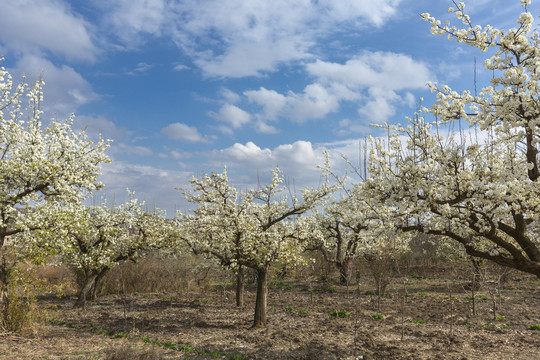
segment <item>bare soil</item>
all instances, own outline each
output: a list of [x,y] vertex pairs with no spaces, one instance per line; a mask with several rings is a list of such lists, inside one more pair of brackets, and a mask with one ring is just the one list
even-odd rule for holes
[[[472,316],[470,294],[458,283],[442,279],[435,280],[411,278],[394,279],[389,293],[382,297],[380,312],[384,318],[378,319],[377,296],[365,292],[369,287],[351,290],[349,296],[344,287],[334,287],[331,291],[311,293],[307,286],[299,285],[270,289],[268,303],[268,327],[263,329],[251,329],[255,292],[247,290],[245,308],[235,308],[233,291],[211,291],[180,296],[157,294],[132,294],[128,296],[107,296],[89,304],[85,310],[73,309],[74,298],[47,297],[39,300],[41,305],[50,307],[50,317],[37,336],[32,338],[0,334],[0,359],[107,359],[114,348],[159,348],[159,359],[212,359],[210,352],[220,352],[221,358],[242,359],[536,359],[540,359],[540,330],[529,329],[531,325],[540,324],[540,282],[532,278],[510,280],[498,291],[494,317],[492,295],[486,287],[476,294],[476,316]],[[343,318],[329,315],[334,311],[346,311]],[[190,345],[182,351],[172,349],[173,345]]]

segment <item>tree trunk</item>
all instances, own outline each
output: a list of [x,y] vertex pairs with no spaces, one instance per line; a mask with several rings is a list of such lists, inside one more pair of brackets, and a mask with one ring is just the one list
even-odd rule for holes
[[94,274],[85,277],[85,281],[83,286],[79,291],[78,297],[74,305],[74,307],[79,308],[85,308],[86,306],[86,301],[91,297],[91,293],[92,289],[95,285],[96,279],[98,275]]
[[88,294],[88,300],[96,300],[97,298],[97,292],[98,292],[101,281],[110,269],[109,268],[105,268],[97,275],[91,288]]
[[336,265],[340,273],[340,283],[344,284],[348,284],[352,278],[352,273],[355,267],[354,260],[355,259],[344,259],[344,260],[340,262],[336,262]]
[[257,283],[257,289],[255,310],[254,319],[254,328],[261,328],[266,326],[266,319],[267,297],[267,293],[268,289],[267,286],[268,266],[264,266],[266,267],[257,269],[258,280]]
[[7,275],[4,270],[5,269],[0,268],[0,319],[0,323],[2,323],[2,318],[5,318],[5,311],[7,310],[8,304],[9,295],[8,292],[8,286]]
[[0,237],[0,309],[4,309],[7,303],[9,296],[9,284],[11,276],[17,262],[15,259],[11,259],[4,245],[4,239]]
[[242,266],[240,266],[236,275],[236,306],[239,307],[243,307],[244,305],[244,270]]
[[8,276],[9,278],[8,270],[3,265],[5,264],[0,264],[0,309],[3,309],[8,297]]

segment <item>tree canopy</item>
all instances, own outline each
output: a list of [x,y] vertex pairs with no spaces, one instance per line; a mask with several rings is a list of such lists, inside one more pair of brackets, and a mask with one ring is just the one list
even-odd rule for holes
[[430,108],[423,108],[404,126],[387,126],[389,133],[388,141],[373,139],[369,171],[370,175],[366,182],[358,185],[372,203],[382,204],[381,213],[387,219],[392,219],[396,227],[449,237],[461,244],[469,255],[490,260],[496,263],[540,276],[540,241],[537,233],[530,227],[540,220],[540,197],[538,148],[540,131],[540,71],[540,40],[537,32],[532,30],[533,16],[527,10],[529,0],[521,0],[524,11],[518,19],[516,28],[504,30],[476,25],[466,13],[464,3],[455,3],[456,8],[450,8],[462,26],[452,26],[448,21],[442,22],[427,14],[422,14],[422,18],[431,24],[431,32],[493,54],[484,61],[484,68],[494,74],[490,84],[476,95],[467,90],[458,92],[445,85],[429,84],[437,99]]

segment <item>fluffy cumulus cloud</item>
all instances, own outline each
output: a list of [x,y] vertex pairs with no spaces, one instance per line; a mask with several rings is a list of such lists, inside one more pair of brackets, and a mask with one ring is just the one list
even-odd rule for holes
[[407,55],[388,52],[366,52],[342,64],[338,63],[326,62],[319,60],[306,66],[307,71],[325,84],[338,84],[353,92],[365,93],[364,100],[360,102],[358,113],[370,122],[380,123],[389,120],[395,113],[395,105],[400,103],[411,104],[410,91],[425,88],[427,82],[436,79],[426,63],[415,60]]
[[225,126],[220,126],[219,129],[223,132],[228,134],[232,134],[232,129],[238,129],[247,124],[251,122],[251,115],[247,112],[241,109],[235,105],[229,104],[224,104],[217,113],[215,112],[210,112],[209,115],[217,120],[226,124]]
[[274,120],[280,117],[300,122],[310,119],[319,119],[338,111],[342,101],[354,102],[359,104],[358,113],[370,122],[380,122],[387,121],[395,112],[395,105],[400,104],[411,104],[411,94],[409,90],[417,90],[425,87],[426,82],[434,80],[435,77],[426,64],[415,60],[407,55],[388,52],[366,52],[343,63],[328,62],[317,60],[306,65],[306,72],[316,78],[316,82],[306,86],[301,93],[288,92],[284,94],[262,87],[257,90],[250,90],[243,93],[250,102],[259,105],[262,110],[258,115],[261,119]]
[[416,89],[424,87],[427,81],[431,80],[433,76],[428,67],[425,63],[415,60],[408,55],[389,52],[371,52],[365,51],[361,55],[349,60],[343,64],[338,63],[326,62],[318,60],[306,66],[307,71],[314,76],[322,80],[329,82],[337,82],[345,85],[350,88],[378,88],[395,91],[407,89]]
[[299,122],[309,119],[316,119],[323,118],[330,113],[339,109],[339,98],[320,84],[317,83],[306,86],[302,93],[295,93],[290,91],[284,95],[280,94],[273,90],[269,90],[263,87],[257,90],[250,90],[243,93],[250,102],[260,105],[263,109],[263,118],[270,120],[274,120],[278,117],[284,117]]
[[262,148],[252,142],[248,142],[244,144],[237,143],[230,147],[220,150],[214,151],[207,156],[212,159],[215,167],[221,164],[234,168],[251,169],[251,172],[243,174],[244,181],[250,183],[255,184],[258,170],[268,176],[269,171],[277,166],[288,176],[292,177],[301,181],[311,181],[319,178],[320,172],[316,166],[324,164],[324,149],[320,148],[313,148],[313,145],[307,141],[297,141],[291,144],[280,145],[273,149],[266,148]]
[[199,133],[196,127],[190,126],[186,124],[182,123],[172,123],[161,130],[161,133],[165,134],[168,138],[176,140],[181,140],[191,142],[207,142],[208,138]]
[[[289,180],[294,182],[298,188],[306,186],[317,186],[321,179],[321,171],[319,167],[325,164],[327,154],[328,154],[331,168],[334,173],[342,176],[348,173],[353,173],[351,166],[363,168],[368,150],[366,140],[361,138],[314,144],[308,141],[297,141],[290,144],[282,144],[272,149],[259,146],[253,142],[248,142],[244,144],[237,143],[227,148],[210,152],[206,155],[211,161],[206,167],[217,169],[224,165],[229,168],[232,181],[250,186],[256,186],[258,181],[264,182],[269,181],[270,171],[277,166]],[[359,181],[357,177],[351,180]]]
[[60,117],[64,117],[77,110],[78,107],[100,98],[93,90],[90,84],[77,72],[72,67],[65,65],[57,66],[48,60],[39,56],[33,55],[26,55],[17,62],[16,68],[9,70],[15,77],[25,73],[28,77],[28,81],[35,80],[42,74],[45,84],[44,88],[45,98],[45,108],[48,116],[58,115]]
[[4,0],[1,5],[0,18],[0,41],[5,49],[21,53],[28,53],[39,54],[46,52],[61,56],[69,59],[93,61],[99,52],[93,41],[90,27],[87,22],[73,12],[66,2],[55,0]]

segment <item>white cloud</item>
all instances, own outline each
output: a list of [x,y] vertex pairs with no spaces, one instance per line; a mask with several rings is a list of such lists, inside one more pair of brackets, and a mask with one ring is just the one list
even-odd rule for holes
[[170,153],[173,158],[177,160],[184,159],[188,159],[192,157],[193,155],[192,153],[180,152],[176,150],[174,150],[170,152]]
[[335,129],[335,133],[340,136],[349,136],[352,134],[356,134],[365,135],[373,132],[373,128],[363,123],[358,122],[354,122],[347,118],[338,121],[338,126],[340,126]]
[[30,78],[37,79],[41,73],[45,82],[44,91],[44,100],[46,115],[53,116],[55,113],[61,117],[64,117],[75,111],[80,106],[99,99],[99,95],[93,92],[91,85],[78,73],[71,67],[64,65],[58,67],[49,61],[41,57],[33,55],[26,55],[17,62],[15,69],[9,69],[13,75],[26,73]]
[[0,41],[6,48],[17,52],[39,54],[45,51],[70,59],[94,61],[99,51],[93,42],[88,23],[80,17],[72,12],[71,8],[65,2],[57,0],[4,0],[1,5],[0,18]]
[[130,135],[131,133],[127,128],[123,127],[119,127],[113,122],[101,116],[95,117],[82,115],[80,116],[76,116],[75,121],[75,125],[80,128],[85,129],[86,133],[93,139],[97,139],[101,135],[105,139],[111,139],[115,140]]
[[360,108],[359,107],[358,113],[364,116],[362,117],[368,121],[365,122],[372,123],[382,123],[386,121],[390,118],[395,114],[395,107],[391,104],[389,99],[384,97],[375,97]]
[[245,111],[234,105],[230,104],[224,104],[217,113],[215,112],[209,112],[209,115],[219,121],[227,124],[229,126],[221,128],[223,132],[231,134],[232,132],[229,127],[232,127],[233,129],[237,129],[251,122],[251,115]]
[[111,152],[114,153],[124,153],[129,155],[140,156],[151,156],[153,155],[153,151],[147,147],[131,145],[123,143],[113,143],[111,147]]
[[103,3],[104,10],[108,11],[110,15],[107,19],[116,30],[115,33],[126,46],[130,48],[138,45],[140,41],[139,35],[144,34],[150,34],[156,36],[160,35],[167,20],[167,16],[169,9],[165,0],[114,0]]
[[114,0],[106,5],[110,8],[110,21],[127,47],[132,46],[142,34],[154,36],[166,35],[172,37],[176,44],[186,52],[207,76],[228,77],[259,76],[266,72],[276,71],[280,64],[312,58],[311,49],[334,32],[339,31],[345,26],[352,24],[359,28],[380,27],[396,14],[396,10],[401,0],[323,0],[318,1],[260,0],[212,0],[202,1],[180,0]]
[[255,128],[256,132],[266,134],[276,134],[280,132],[273,126],[268,124],[262,120],[259,120],[255,122]]
[[250,102],[256,103],[262,106],[264,110],[263,118],[272,120],[278,117],[283,117],[294,121],[301,122],[310,119],[320,119],[339,109],[339,99],[320,84],[315,83],[306,86],[303,92],[298,94],[290,91],[285,95],[279,94],[273,90],[269,90],[263,87],[258,90],[253,90],[244,92]]
[[103,165],[103,174],[100,179],[105,184],[105,188],[96,195],[105,195],[108,197],[114,197],[117,203],[123,202],[128,200],[126,187],[135,192],[135,197],[140,200],[144,200],[151,206],[155,202],[156,206],[167,211],[168,217],[173,217],[175,207],[182,211],[188,204],[182,199],[181,194],[176,188],[187,186],[192,173],[188,172],[169,170],[159,168],[151,166],[130,164],[118,161]]
[[262,148],[252,142],[248,142],[245,144],[236,143],[232,146],[228,148],[214,151],[207,156],[213,160],[215,166],[223,164],[233,168],[238,168],[247,169],[251,172],[243,175],[244,182],[255,184],[258,169],[264,176],[268,175],[269,171],[277,166],[288,176],[296,179],[302,182],[312,182],[319,179],[320,171],[316,166],[324,164],[324,156],[322,148],[314,149],[311,143],[307,141],[297,141],[292,144],[286,144],[280,145],[273,149],[266,148]]
[[309,119],[323,118],[330,113],[339,109],[339,100],[325,88],[321,84],[315,83],[307,86],[304,90],[303,94],[299,95],[291,93],[288,94],[288,106],[286,110],[286,115],[292,119],[298,121],[303,121]]
[[208,140],[207,138],[200,134],[197,128],[181,123],[172,123],[161,130],[161,132],[171,139],[178,140],[183,140],[191,142],[207,142]]
[[407,89],[417,89],[425,87],[426,82],[435,79],[433,75],[426,64],[420,61],[417,61],[407,55],[388,52],[369,52],[365,51],[362,55],[349,60],[344,64],[326,62],[319,60],[306,66],[307,71],[318,78],[330,82],[337,82],[346,86],[352,89],[365,88],[377,88],[397,91]]
[[222,88],[219,92],[220,97],[221,97],[228,103],[236,103],[240,101],[241,100],[241,96],[235,92],[227,88]]
[[154,65],[143,62],[139,62],[133,70],[128,72],[129,75],[135,75],[145,73],[147,72],[154,67]]
[[367,0],[348,1],[350,0],[323,0],[318,2],[321,7],[328,9],[329,13],[327,16],[337,22],[356,20],[364,21],[375,26],[382,26],[388,19],[394,15],[397,7],[402,0],[377,1]]
[[245,91],[244,94],[250,102],[256,103],[262,106],[264,110],[265,117],[269,119],[274,119],[278,117],[282,110],[287,104],[287,98],[283,95],[273,90],[269,90],[263,87],[260,87],[259,90],[253,90]]
[[177,64],[172,68],[176,71],[180,71],[187,70],[191,69],[189,67],[183,64]]
[[258,76],[263,72],[272,72],[276,70],[278,64],[306,58],[310,57],[307,51],[307,46],[291,38],[272,40],[265,43],[247,41],[230,45],[224,54],[215,56],[213,53],[203,52],[199,54],[194,62],[202,69],[205,75],[212,77],[235,77]]
[[[283,94],[262,87],[257,90],[250,90],[243,93],[249,101],[262,107],[262,112],[255,115],[264,120],[274,120],[278,118],[284,118],[299,122],[311,119],[320,119],[339,110],[341,102],[345,101],[359,103],[358,112],[370,122],[381,122],[386,121],[395,114],[395,104],[402,103],[412,105],[410,90],[423,89],[428,81],[432,81],[436,79],[426,64],[415,60],[408,55],[384,52],[365,52],[361,55],[343,63],[326,62],[319,60],[306,65],[307,72],[316,78],[316,82],[306,86],[301,93],[288,92]],[[405,91],[403,95],[398,94]]]

